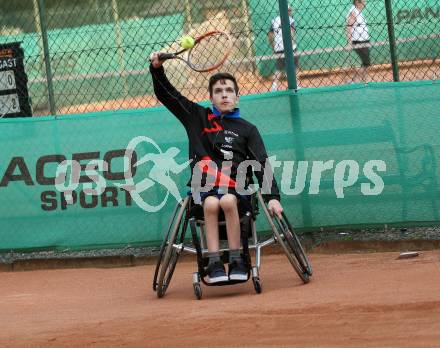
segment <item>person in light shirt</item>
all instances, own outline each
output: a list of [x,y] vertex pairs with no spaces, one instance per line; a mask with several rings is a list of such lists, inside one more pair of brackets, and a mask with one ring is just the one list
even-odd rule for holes
[[[280,15],[276,17],[272,19],[272,20],[270,29],[268,33],[268,38],[269,42],[272,47],[275,54],[284,54],[284,46],[282,34],[282,27]],[[278,90],[280,80],[284,73],[285,76],[285,57],[281,58],[276,58],[276,70],[273,77],[272,89],[270,90],[274,91]],[[296,30],[295,21],[292,15],[292,8],[289,4],[288,11],[291,31],[291,35],[293,40],[292,45],[294,56],[295,65],[298,69],[299,65],[299,60],[297,55],[295,54],[297,46],[296,43]]]
[[360,70],[356,74],[351,82],[368,82],[368,69],[371,65],[369,47],[370,37],[367,22],[364,16],[363,11],[366,5],[366,0],[353,0],[353,4],[347,15],[346,22],[346,33],[348,42],[353,48],[361,60],[362,65]]

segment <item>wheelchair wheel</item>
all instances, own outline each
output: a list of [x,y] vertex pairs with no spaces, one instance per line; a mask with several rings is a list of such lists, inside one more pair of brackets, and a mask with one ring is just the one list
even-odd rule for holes
[[168,228],[161,245],[153,279],[153,291],[156,291],[158,285],[157,281],[160,269],[163,262],[166,249],[169,242],[170,233],[173,227],[173,226],[179,207],[181,207],[180,203],[177,203],[172,215],[171,219],[168,225]]
[[180,254],[182,250],[176,247],[175,245],[179,235],[179,231],[181,230],[181,242],[183,242],[186,227],[184,215],[188,201],[188,197],[186,199],[178,203],[172,217],[160,251],[155,271],[153,282],[153,290],[156,291],[159,298],[163,297],[170,283]]
[[284,250],[291,264],[297,273],[304,283],[308,283],[313,272],[311,266],[304,250],[298,238],[283,212],[281,220],[274,218],[278,226],[280,235],[276,237]]
[[168,244],[168,234],[167,234],[161,245],[161,246],[157,262],[153,279],[153,291],[157,291],[157,287],[158,285],[157,281],[161,265],[162,265],[166,248]]

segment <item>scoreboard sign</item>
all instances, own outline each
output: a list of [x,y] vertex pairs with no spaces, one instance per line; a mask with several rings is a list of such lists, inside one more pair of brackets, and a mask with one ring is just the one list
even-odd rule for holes
[[24,53],[19,43],[0,44],[0,118],[5,117],[28,117],[32,116],[32,112],[28,92],[27,84],[28,80],[24,68]]

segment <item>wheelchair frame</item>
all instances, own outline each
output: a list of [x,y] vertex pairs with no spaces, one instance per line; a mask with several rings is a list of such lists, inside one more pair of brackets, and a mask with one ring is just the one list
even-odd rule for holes
[[[293,268],[304,283],[308,283],[313,272],[309,261],[299,239],[295,233],[284,212],[281,219],[271,216],[264,201],[260,191],[257,191],[251,202],[253,211],[248,211],[240,219],[241,226],[251,226],[251,235],[249,236],[247,229],[242,229],[242,254],[249,267],[248,281],[251,275],[255,291],[261,294],[262,288],[259,272],[261,261],[261,249],[275,243],[280,244]],[[169,223],[168,228],[161,246],[153,280],[153,288],[159,298],[164,296],[171,281],[179,256],[184,251],[197,255],[198,271],[192,275],[194,294],[198,300],[202,298],[201,282],[208,286],[233,284],[244,281],[230,281],[213,284],[206,283],[204,279],[207,260],[203,255],[207,252],[204,229],[204,221],[191,216],[191,196],[187,196],[181,201],[177,203]],[[256,230],[256,216],[259,212],[258,203],[260,204],[273,232],[271,237],[263,241],[259,242]],[[185,236],[189,223],[192,233],[192,245],[185,244]],[[255,250],[255,265],[252,267],[249,249]],[[229,248],[221,248],[219,252],[225,256],[229,252]],[[200,228],[199,238],[196,231],[196,227]],[[219,225],[226,224],[223,220]],[[251,239],[251,244],[248,244],[248,239]]]

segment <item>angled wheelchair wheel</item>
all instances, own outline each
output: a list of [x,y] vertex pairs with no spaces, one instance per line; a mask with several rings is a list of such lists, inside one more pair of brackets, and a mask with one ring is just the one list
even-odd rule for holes
[[173,227],[174,222],[175,222],[178,210],[181,206],[180,203],[177,203],[170,220],[168,227],[161,245],[160,250],[158,257],[154,275],[153,280],[153,291],[157,291],[158,282],[158,278],[161,267],[163,263],[165,252],[167,248],[167,246],[169,242],[170,234]]
[[180,233],[180,245],[183,243],[186,227],[185,214],[189,198],[188,197],[178,203],[175,209],[163,242],[162,243],[157,263],[153,280],[153,290],[156,291],[158,297],[160,298],[164,296],[171,281],[182,248],[176,245]]
[[277,236],[278,241],[284,250],[291,264],[297,273],[304,283],[308,283],[313,272],[310,263],[302,246],[298,238],[286,217],[284,213],[282,215],[282,219],[274,218],[275,221],[278,228],[279,236]]

